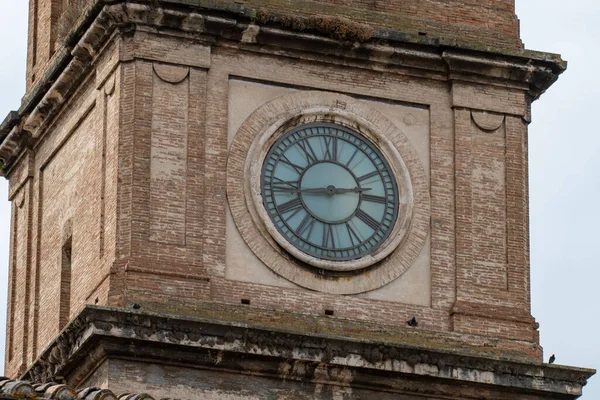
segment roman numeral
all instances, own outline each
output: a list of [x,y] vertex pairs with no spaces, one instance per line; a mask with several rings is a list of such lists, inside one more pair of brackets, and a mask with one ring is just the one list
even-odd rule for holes
[[323,137],[325,145],[325,150],[324,159],[327,160],[333,161],[337,161],[337,138],[335,137],[330,137],[324,136],[326,137]]
[[304,139],[306,140],[301,140],[296,143],[297,146],[301,149],[305,156],[309,165],[317,161],[318,159],[308,139]]
[[363,181],[370,178],[375,176],[379,174],[379,170],[378,172],[377,170],[362,176],[358,178],[358,181]]
[[304,209],[300,207],[296,209],[295,210],[295,211],[289,215],[289,216],[284,219],[285,222],[289,222],[293,217],[301,211]]
[[363,194],[362,196],[362,200],[372,202],[385,204],[387,202],[385,197],[373,195]]
[[375,231],[377,231],[378,230],[380,225],[379,222],[372,217],[361,209],[359,209],[356,214],[357,217],[367,225]]
[[[297,234],[302,237],[307,239],[311,236],[312,230],[316,221],[310,214],[307,214],[300,224],[296,230]],[[302,235],[308,230],[308,232],[306,236]]]
[[353,154],[350,158],[346,164],[347,167],[349,167],[354,158],[358,152],[359,150],[360,149],[356,148]]
[[[355,246],[361,242],[362,240],[352,227],[350,226],[349,222],[347,222],[345,223],[348,233],[352,246]],[[356,238],[356,243],[355,241]]]
[[292,200],[277,206],[277,209],[280,214],[286,213],[300,207],[302,207],[302,202],[299,197]]
[[[324,226],[322,242],[322,247],[334,249],[336,248],[335,242],[333,234],[331,225],[325,224]],[[331,243],[331,246],[329,246],[329,243]]]
[[290,161],[286,156],[282,156],[280,160],[284,163],[292,167],[298,174],[302,174],[305,168],[298,165]]
[[289,192],[294,190],[298,190],[299,186],[299,182],[297,181],[284,181],[279,178],[275,177],[273,178],[274,182],[272,184],[272,190],[275,192]]

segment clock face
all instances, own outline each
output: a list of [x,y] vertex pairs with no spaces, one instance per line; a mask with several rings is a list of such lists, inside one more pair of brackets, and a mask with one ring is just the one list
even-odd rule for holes
[[363,136],[340,125],[320,123],[302,126],[286,133],[271,147],[263,164],[261,182],[263,204],[272,222],[281,235],[301,252],[320,259],[339,261],[358,259],[375,251],[385,240],[394,228],[398,212],[398,188],[389,164],[373,144]]

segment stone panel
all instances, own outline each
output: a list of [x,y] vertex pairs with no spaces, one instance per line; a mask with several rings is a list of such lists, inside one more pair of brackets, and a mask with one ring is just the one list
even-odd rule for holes
[[30,258],[30,252],[29,243],[31,236],[29,223],[30,219],[30,185],[26,184],[13,197],[13,203],[11,239],[11,255],[9,266],[7,325],[6,350],[6,373],[13,373],[21,372],[26,364],[28,325],[29,321],[28,317]]
[[[109,78],[99,93],[104,102],[103,144],[102,185],[101,235],[102,243],[100,243],[101,251],[105,258],[105,263],[110,263],[114,260],[116,249],[117,205],[119,157],[118,146],[121,115],[121,69],[117,68]],[[100,304],[106,304],[105,300]]]
[[506,158],[505,131],[502,117],[500,125],[492,131],[485,131],[473,120],[471,137],[472,145],[472,162],[471,197],[472,233],[477,239],[472,242],[473,264],[473,283],[507,290],[507,271],[506,192]]
[[187,184],[187,166],[189,95],[189,68],[165,65],[154,63],[153,85],[150,181],[150,218],[149,239],[153,241],[185,247]]
[[[537,342],[537,325],[529,314],[528,245],[527,241],[528,223],[526,215],[526,185],[527,175],[525,158],[526,150],[526,124],[521,117],[486,111],[455,108],[456,188],[457,236],[456,244],[457,260],[457,300],[451,312],[455,331],[516,338]],[[506,109],[511,89],[503,94],[497,89],[499,98],[497,109]]]
[[[123,188],[118,219],[124,223],[116,225],[121,228],[119,244],[121,255],[125,261],[118,261],[114,268],[118,275],[111,279],[110,300],[111,304],[121,304],[127,296],[128,274],[134,271],[143,271],[145,279],[164,279],[167,285],[179,285],[186,294],[193,297],[192,291],[185,291],[185,283],[172,282],[164,275],[164,271],[200,279],[205,276],[203,268],[203,246],[204,142],[206,91],[206,71],[186,66],[180,66],[143,60],[138,60],[123,66],[123,70],[132,81],[122,87],[121,96],[123,103],[123,123],[119,138],[120,166],[119,171],[122,181],[131,182],[129,187]],[[166,294],[160,289],[156,294]],[[161,286],[150,285],[149,289]]]
[[524,119],[516,117],[506,117],[506,152],[507,164],[506,168],[507,178],[507,207],[510,211],[507,215],[507,237],[508,289],[516,303],[520,305],[526,312],[530,312],[530,275],[529,242],[528,173],[528,144],[527,123]]

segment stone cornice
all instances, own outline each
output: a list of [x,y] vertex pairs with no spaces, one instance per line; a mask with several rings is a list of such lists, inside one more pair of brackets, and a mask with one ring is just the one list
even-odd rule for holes
[[[243,363],[235,362],[242,354],[245,360],[254,359],[252,372],[280,378],[310,379],[314,376],[281,377],[280,363],[302,363],[315,366],[305,370],[314,372],[317,367],[344,369],[351,371],[354,380],[351,384],[374,387],[383,382],[398,382],[401,376],[409,380],[434,379],[440,392],[456,386],[480,385],[481,390],[493,390],[499,386],[518,392],[537,394],[554,394],[564,398],[576,398],[594,370],[544,364],[497,360],[451,352],[369,340],[360,340],[328,335],[279,330],[246,324],[103,307],[87,306],[61,333],[57,339],[48,347],[22,378],[44,383],[63,376],[70,385],[78,385],[102,360],[114,357],[136,357],[163,363],[176,362],[198,367],[223,368],[245,374]],[[393,390],[411,390],[401,386]]]
[[21,107],[17,113],[12,112],[0,126],[0,175],[10,174],[11,164],[24,147],[35,144],[48,122],[53,118],[89,71],[96,57],[116,29],[129,29],[139,26],[168,30],[198,37],[210,42],[219,37],[248,51],[272,53],[276,51],[305,58],[316,57],[325,62],[352,62],[366,68],[382,68],[381,66],[396,66],[407,70],[438,74],[437,79],[486,80],[493,84],[503,84],[521,87],[529,91],[531,98],[538,98],[566,68],[566,63],[557,55],[513,48],[478,47],[452,39],[432,38],[388,31],[375,32],[371,39],[361,42],[343,42],[332,38],[325,32],[300,32],[269,23],[265,26],[255,25],[257,11],[234,3],[203,0],[161,0],[162,9],[154,7],[155,1],[145,1],[121,3],[114,0],[98,0],[87,9],[65,41],[65,45],[54,57],[46,73],[24,99]]

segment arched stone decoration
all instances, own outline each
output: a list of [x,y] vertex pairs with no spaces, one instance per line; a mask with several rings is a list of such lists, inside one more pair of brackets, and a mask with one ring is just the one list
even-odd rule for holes
[[475,124],[482,130],[488,132],[493,132],[499,129],[504,122],[505,118],[504,114],[499,114],[485,111],[481,111],[471,110],[471,117]]
[[156,75],[162,80],[167,83],[176,84],[182,82],[189,74],[189,67],[176,66],[164,64],[157,63],[153,63],[153,69]]

